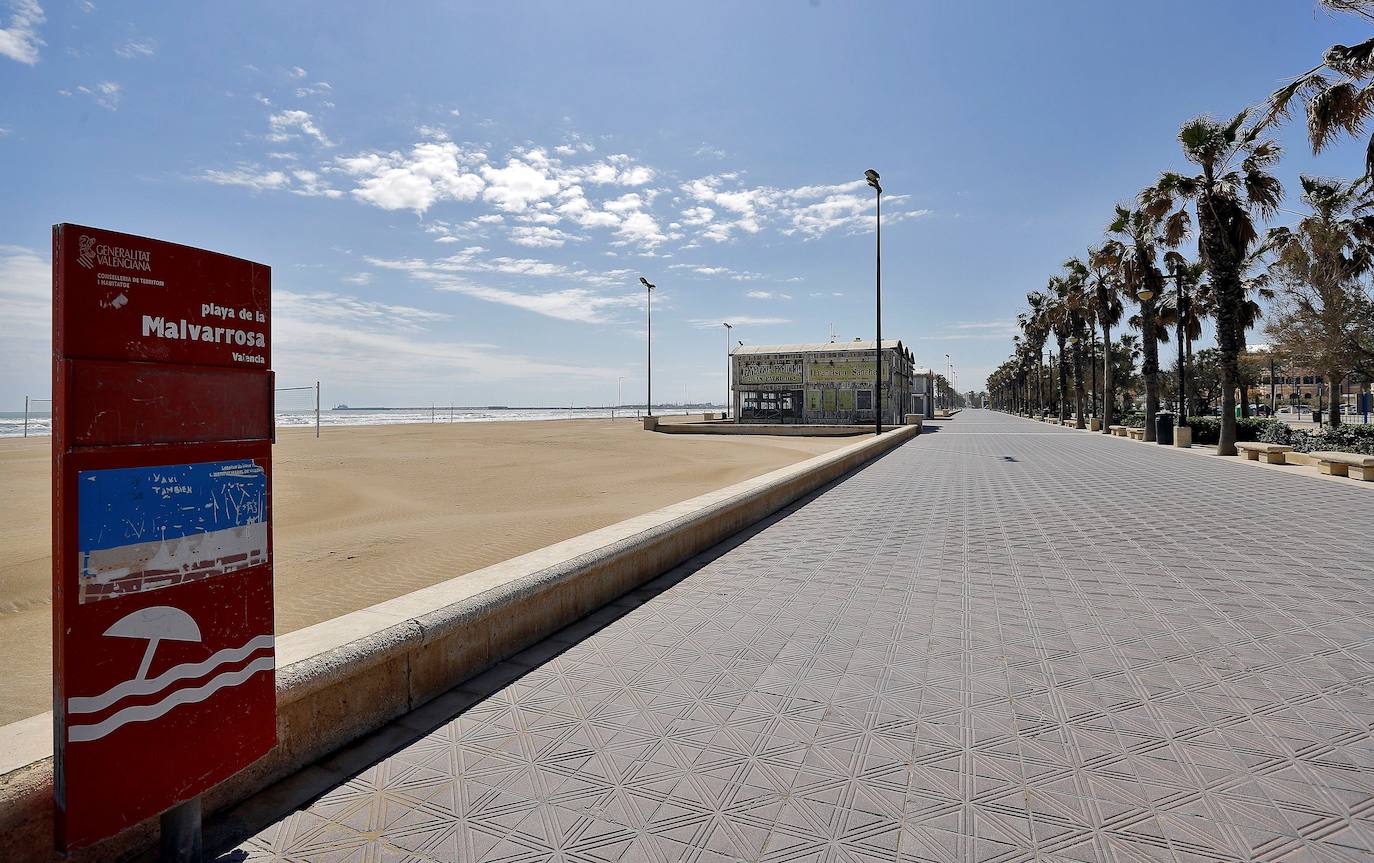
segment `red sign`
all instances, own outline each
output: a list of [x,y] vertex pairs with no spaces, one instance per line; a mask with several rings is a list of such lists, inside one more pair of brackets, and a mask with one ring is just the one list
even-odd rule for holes
[[270,268],[256,263],[151,239],[66,224],[54,226],[54,379],[53,568],[56,845],[61,852],[85,846],[191,799],[263,755],[275,744],[275,710],[271,512],[272,373],[270,369]]

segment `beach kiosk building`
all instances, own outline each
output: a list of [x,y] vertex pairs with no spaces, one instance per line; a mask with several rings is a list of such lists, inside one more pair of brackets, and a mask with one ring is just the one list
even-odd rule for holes
[[[736,421],[742,423],[849,425],[872,424],[875,420],[875,341],[855,340],[851,342],[740,346],[731,353],[731,380]],[[912,353],[898,340],[884,340],[882,347],[883,391],[883,423],[901,425],[905,414],[915,412],[912,387],[914,367]]]

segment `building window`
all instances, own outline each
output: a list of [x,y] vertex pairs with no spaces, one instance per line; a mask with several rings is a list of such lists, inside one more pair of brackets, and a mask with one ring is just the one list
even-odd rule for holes
[[866,390],[857,390],[857,409],[860,411],[867,411],[872,410],[872,391]]

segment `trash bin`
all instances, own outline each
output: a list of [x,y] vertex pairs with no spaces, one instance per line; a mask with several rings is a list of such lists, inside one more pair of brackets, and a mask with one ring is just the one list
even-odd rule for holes
[[1314,424],[1321,425],[1322,421],[1322,411],[1319,409],[1314,409],[1312,412],[1312,421]]
[[1174,437],[1174,418],[1172,413],[1168,411],[1163,411],[1156,414],[1155,424],[1156,438],[1156,444],[1172,446]]

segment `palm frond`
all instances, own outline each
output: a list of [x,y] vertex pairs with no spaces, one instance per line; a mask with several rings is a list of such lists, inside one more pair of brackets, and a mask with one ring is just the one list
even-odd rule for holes
[[1323,56],[1324,65],[1351,78],[1364,78],[1374,74],[1374,38],[1351,46],[1336,44],[1327,49]]
[[1307,102],[1307,128],[1313,152],[1320,153],[1328,144],[1334,133],[1341,131],[1358,135],[1370,109],[1361,95],[1360,89],[1350,82],[1340,82],[1316,90]]
[[1191,230],[1191,216],[1187,209],[1181,208],[1165,218],[1163,225],[1163,238],[1166,245],[1173,247],[1178,245],[1187,237]]

